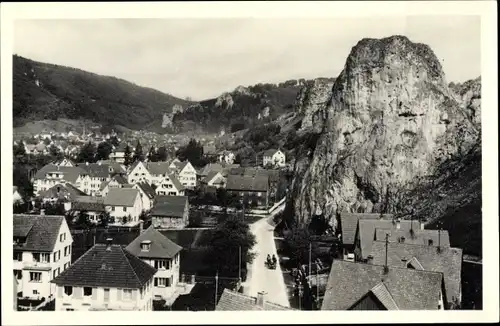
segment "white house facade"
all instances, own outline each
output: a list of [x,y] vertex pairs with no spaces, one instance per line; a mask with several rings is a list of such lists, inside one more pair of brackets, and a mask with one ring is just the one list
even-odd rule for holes
[[22,297],[26,297],[35,299],[44,298],[48,299],[54,295],[55,291],[55,286],[49,282],[56,277],[71,265],[71,256],[73,240],[64,216],[26,215],[20,215],[14,214],[14,274],[18,281],[18,291],[22,293]]
[[127,177],[129,185],[130,184],[134,184],[140,182],[146,182],[149,184],[153,183],[152,182],[152,178],[150,173],[143,162],[140,161],[136,161],[131,167]]
[[286,157],[284,153],[280,150],[278,150],[272,149],[265,152],[263,158],[263,166],[267,166],[270,165],[276,167],[284,167],[286,164]]
[[117,218],[130,217],[130,222],[139,222],[139,217],[143,210],[142,208],[142,204],[139,192],[137,189],[129,188],[115,188],[110,190],[106,197],[104,199],[104,203],[106,210],[112,217]]

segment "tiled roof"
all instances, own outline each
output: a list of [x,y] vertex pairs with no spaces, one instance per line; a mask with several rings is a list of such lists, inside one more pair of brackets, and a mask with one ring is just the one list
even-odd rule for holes
[[111,188],[108,193],[104,200],[104,204],[107,206],[122,206],[133,207],[136,199],[140,192],[136,189],[130,188]]
[[157,216],[174,217],[183,218],[184,214],[188,200],[188,196],[156,196],[154,205],[150,212],[150,216]]
[[[385,275],[384,270],[384,266],[375,265],[338,260],[334,260],[331,267],[330,274],[322,306],[322,310],[349,310],[356,303],[370,292],[375,291],[375,295],[383,295],[380,288],[375,287],[382,281],[387,290],[400,310],[437,310],[443,281],[443,275],[439,273],[402,268],[390,267]],[[389,305],[385,297],[385,304]]]
[[120,184],[123,185],[125,184],[128,184],[128,182],[123,175],[115,175],[111,178],[115,180]]
[[70,201],[74,200],[77,196],[86,196],[85,193],[69,183],[63,184],[58,184],[46,190],[41,192],[39,196],[43,198],[51,198],[66,199]]
[[89,164],[79,164],[78,166],[82,168],[85,172],[86,175],[87,173],[90,177],[103,178],[108,178],[114,172],[113,168],[108,165],[103,164],[91,163]]
[[222,172],[223,170],[223,166],[219,163],[210,163],[203,167],[199,173],[202,176],[206,176],[211,172]]
[[394,299],[385,285],[384,282],[381,282],[376,285],[370,290],[375,296],[384,306],[387,310],[399,310],[399,309]]
[[75,201],[72,205],[72,210],[78,211],[97,212],[105,212],[105,206],[103,202],[96,202]]
[[55,172],[62,173],[64,177],[64,181],[71,183],[75,183],[79,176],[84,173],[84,170],[79,167],[69,167],[59,166],[52,164],[48,164],[41,169],[36,172],[34,179],[45,179],[47,173]]
[[150,174],[155,175],[163,175],[166,173],[170,173],[171,171],[170,164],[172,163],[168,162],[146,162],[146,167],[150,173]]
[[244,176],[266,176],[268,177],[270,182],[275,182],[279,181],[280,175],[280,174],[279,170],[250,167],[238,167],[234,168],[231,168],[229,174],[239,175]]
[[250,191],[267,192],[269,187],[269,180],[267,176],[254,176],[256,177],[236,175],[231,174],[227,176],[226,190],[243,191]]
[[273,156],[277,151],[278,153],[278,149],[269,149],[265,151],[263,155],[264,156]]
[[13,233],[14,237],[26,237],[26,241],[22,244],[14,245],[14,249],[30,251],[34,250],[39,251],[46,251],[51,252],[57,242],[59,233],[61,226],[65,219],[65,216],[53,215],[29,215],[13,214]]
[[[182,250],[182,247],[172,241],[153,227],[151,226],[143,232],[126,247],[128,251],[138,257],[143,258],[165,258],[172,259],[178,253]],[[146,251],[141,250],[141,243],[146,240],[152,241],[151,242],[150,250]]]
[[[357,224],[359,219],[380,219],[380,213],[352,213],[342,212],[340,214],[342,234],[342,240],[344,245],[354,245],[355,235]],[[382,218],[392,220],[392,214],[385,214]]]
[[385,235],[389,233],[388,242],[403,242],[408,244],[423,245],[429,245],[429,240],[431,240],[432,245],[435,246],[450,247],[450,244],[448,231],[444,230],[440,231],[436,230],[431,230],[427,229],[421,230],[413,230],[413,233],[408,230],[394,230],[378,229],[378,227],[375,231],[375,240],[385,241]]
[[211,181],[218,176],[219,178],[223,178],[221,173],[220,172],[212,171],[208,173],[207,176],[202,179],[201,182],[207,184]]
[[144,182],[140,182],[136,184],[144,191],[144,193],[149,197],[147,198],[153,199],[156,195],[155,191],[148,183]]
[[97,287],[122,288],[128,288],[137,289],[143,287],[146,283],[152,279],[157,270],[129,252],[119,245],[111,245],[107,251],[107,244],[96,244],[51,282],[61,285]]
[[225,288],[222,294],[216,307],[216,311],[279,311],[294,310],[274,303],[264,301],[262,306],[257,303],[257,298],[255,297],[245,295]]
[[174,186],[178,191],[181,191],[185,189],[185,188],[178,179],[175,175],[171,174],[167,174],[167,175],[170,179]]
[[[387,250],[387,261],[389,266],[406,267],[408,262],[413,258],[417,259],[419,264],[427,271],[440,272],[444,274],[444,280],[446,288],[447,299],[451,303],[453,297],[459,298],[461,279],[462,254],[462,249],[454,248],[443,248],[439,249],[433,246],[414,245],[403,243],[389,243]],[[381,264],[385,263],[385,242],[379,241],[374,241],[372,248],[373,264]]]
[[[357,232],[359,233],[360,245],[361,252],[359,252],[362,258],[362,259],[366,259],[369,254],[370,254],[373,242],[375,238],[375,229],[396,230],[398,221],[388,220],[369,220],[361,219],[358,221],[358,225]],[[402,220],[398,223],[400,223],[400,229],[409,231],[413,224],[413,230],[419,230],[421,226],[419,221]]]

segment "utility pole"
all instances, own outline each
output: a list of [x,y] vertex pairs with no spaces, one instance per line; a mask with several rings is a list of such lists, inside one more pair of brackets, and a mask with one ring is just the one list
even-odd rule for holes
[[241,253],[241,246],[239,246],[239,262],[238,269],[239,281],[241,284],[241,258],[242,260]]
[[311,276],[311,270],[312,260],[311,262],[312,258],[312,242],[310,242],[309,245],[309,271],[308,276]]

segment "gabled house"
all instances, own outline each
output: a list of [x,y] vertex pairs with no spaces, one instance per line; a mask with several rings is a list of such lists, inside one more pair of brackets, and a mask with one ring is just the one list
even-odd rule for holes
[[[127,145],[126,143],[122,143],[114,149],[112,153],[110,153],[109,158],[109,159],[122,164],[125,162],[125,153]],[[129,146],[131,153],[131,157],[133,157],[134,148],[133,146]]]
[[[433,245],[415,245],[406,243],[390,242],[387,245],[387,264],[391,267],[408,268],[425,271],[438,272],[443,274],[446,293],[447,309],[454,303],[460,303],[462,299],[461,282],[461,277],[463,254],[462,249],[447,247],[437,247]],[[386,256],[386,245],[385,241],[375,241],[372,246],[371,256],[367,262],[377,265],[385,264]]]
[[259,292],[257,297],[250,296],[234,291],[225,288],[218,302],[215,310],[218,311],[280,311],[295,310],[290,308],[273,303],[267,300],[266,293],[264,292]]
[[112,244],[112,239],[108,239],[108,244],[96,244],[82,256],[68,269],[52,281],[57,286],[56,293],[56,311],[63,311],[122,310],[153,311],[153,278],[156,273],[156,269],[129,252],[123,246]]
[[13,234],[14,274],[17,279],[19,284],[18,291],[23,293],[21,296],[36,299],[42,298],[49,299],[55,294],[55,287],[50,284],[50,281],[70,266],[71,262],[71,249],[73,241],[70,231],[64,216],[35,215],[27,215],[13,214]]
[[444,310],[445,295],[443,274],[439,273],[405,268],[388,267],[362,263],[358,263],[342,260],[334,260],[332,264],[324,298],[322,304],[321,310]]
[[285,153],[280,150],[281,149],[270,149],[266,151],[265,151],[263,155],[263,166],[265,167],[271,165],[269,166],[280,167],[284,167],[286,164],[286,158]]
[[203,154],[204,156],[209,158],[216,157],[217,155],[217,151],[215,145],[211,144],[208,144],[203,146]]
[[253,176],[246,176],[230,174],[227,178],[226,185],[226,190],[230,193],[239,196],[241,201],[247,205],[255,205],[263,207],[268,207],[269,203],[269,178],[263,175]]
[[157,186],[161,184],[164,178],[168,175],[173,175],[175,171],[173,167],[171,167],[172,163],[170,162],[147,162],[146,167],[151,177],[151,181],[150,183]]
[[219,162],[229,164],[233,164],[235,160],[235,155],[233,152],[229,151],[223,151],[218,154],[219,156],[218,158]]
[[122,188],[129,183],[128,182],[127,180],[124,176],[120,175],[114,175],[110,180],[101,184],[101,187],[99,191],[99,194],[104,197],[108,194],[110,189],[117,188]]
[[155,191],[157,195],[180,196],[184,196],[185,190],[185,188],[180,182],[174,174],[171,174],[167,173],[165,177],[163,177],[162,181],[157,185]]
[[444,230],[437,230],[419,229],[415,230],[413,229],[408,230],[400,229],[393,230],[381,229],[377,228],[375,231],[374,241],[385,241],[387,236],[387,240],[391,243],[395,242],[398,243],[403,243],[417,245],[433,246],[436,247],[438,246],[448,248],[450,247],[450,241],[448,231]]
[[156,228],[183,228],[187,226],[189,222],[189,202],[187,196],[157,196],[154,205],[150,212],[150,215],[152,219],[152,225]]
[[141,183],[136,183],[132,186],[133,188],[139,190],[142,206],[143,211],[149,211],[153,205],[156,194],[154,189],[153,189],[151,185],[145,182],[139,182]]
[[[59,166],[70,167],[74,167],[78,165],[73,161],[72,160],[67,158],[63,158],[63,159],[56,161],[52,164]],[[60,148],[63,153],[64,151],[64,149],[62,148]]]
[[129,244],[126,248],[129,252],[141,259],[142,261],[158,270],[154,276],[153,287],[153,293],[154,299],[164,300],[168,303],[173,302],[178,295],[177,287],[180,277],[180,253],[183,248],[175,243],[158,231],[152,225]]
[[210,187],[218,189],[220,188],[224,188],[226,183],[226,178],[219,172],[209,172],[209,174],[200,181],[200,186],[205,189],[206,189]]
[[129,188],[114,188],[109,191],[106,197],[104,197],[104,204],[106,207],[106,211],[110,213],[110,216],[117,218],[128,217],[132,218],[130,222],[139,222],[139,217],[142,211],[142,204],[139,191],[137,189]]
[[133,184],[141,182],[145,182],[149,184],[153,183],[152,182],[152,178],[151,175],[146,166],[142,161],[136,161],[130,166],[127,177],[128,181],[129,184]]
[[66,183],[71,183],[79,189],[83,191],[80,185],[79,180],[81,175],[85,174],[85,172],[82,168],[78,167],[68,167],[60,166],[52,164],[48,164],[36,172],[36,173],[33,179],[34,193],[36,196],[42,191],[49,189],[57,184]]
[[104,198],[95,196],[78,196],[72,201],[70,209],[74,216],[80,213],[84,212],[89,218],[91,222],[95,223],[99,222],[99,219],[102,214],[106,213],[106,209],[104,203]]
[[48,202],[52,203],[59,202],[71,202],[75,200],[79,196],[86,196],[86,194],[71,184],[69,183],[61,183],[54,186],[44,191],[42,190],[38,196],[44,203]]
[[360,219],[357,226],[355,238],[355,246],[354,253],[356,261],[366,261],[371,253],[372,245],[375,238],[375,229],[396,230],[404,230],[408,231],[412,230],[419,230],[423,228],[423,224],[418,221],[414,220],[370,220]]
[[84,172],[79,176],[78,182],[80,185],[79,189],[92,196],[101,195],[100,190],[103,183],[110,181],[112,176],[121,172],[122,171],[115,171],[114,167],[110,165],[98,163],[88,163],[78,165]]
[[355,238],[359,219],[370,220],[380,220],[378,219],[388,220],[392,221],[394,215],[390,214],[368,213],[356,213],[340,212],[340,221],[341,237],[343,252],[344,259],[348,259],[348,255],[350,260],[354,260]]
[[21,195],[18,190],[18,188],[17,186],[13,186],[13,204],[19,203],[23,203],[24,201]]
[[174,174],[179,180],[182,185],[186,188],[192,189],[196,187],[197,183],[197,177],[196,179],[197,172],[195,168],[191,164],[188,160],[184,160],[186,161],[176,163],[172,163],[174,166]]

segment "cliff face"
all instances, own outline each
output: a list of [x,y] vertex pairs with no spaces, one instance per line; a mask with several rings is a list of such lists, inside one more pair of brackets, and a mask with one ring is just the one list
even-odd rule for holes
[[321,132],[325,118],[323,115],[325,113],[324,108],[331,97],[332,93],[332,89],[335,79],[319,78],[316,79],[310,84],[302,88],[297,97],[296,106],[296,110],[297,114],[303,116],[302,122],[299,131],[304,131],[309,130],[315,132]]
[[457,100],[461,102],[463,107],[476,128],[481,129],[481,78],[479,77],[475,79],[467,81],[461,84],[450,84],[450,87],[454,92],[456,96]]
[[[332,225],[336,225],[335,214],[341,211],[362,212],[378,211],[386,200],[385,195],[388,191],[429,172],[434,165],[457,152],[464,151],[478,140],[478,131],[470,121],[467,114],[456,100],[445,80],[441,65],[430,48],[426,45],[413,43],[402,35],[381,39],[363,39],[353,48],[341,73],[333,84],[331,98],[326,105],[315,108],[313,103],[311,124],[317,123],[322,129],[313,152],[298,158],[295,167],[295,179],[292,184],[292,202],[295,218],[300,223],[307,223],[313,214],[321,214],[330,219]],[[326,90],[319,98],[328,98]]]

